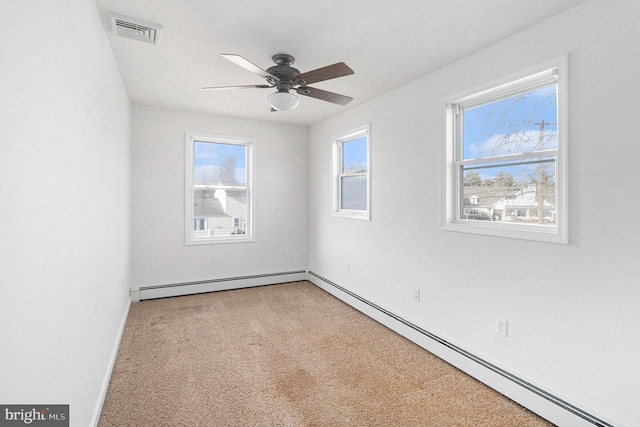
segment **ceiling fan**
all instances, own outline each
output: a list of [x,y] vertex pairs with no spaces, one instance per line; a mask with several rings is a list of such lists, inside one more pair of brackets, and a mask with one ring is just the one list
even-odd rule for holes
[[283,53],[274,55],[272,59],[276,65],[270,67],[266,71],[239,55],[233,54],[221,54],[221,56],[242,67],[265,78],[268,84],[258,85],[227,86],[219,87],[204,87],[203,90],[216,90],[256,88],[261,89],[276,88],[276,92],[269,94],[268,99],[273,111],[290,111],[298,105],[299,97],[289,92],[293,90],[298,94],[341,105],[347,105],[354,98],[308,86],[310,84],[354,74],[353,70],[343,62],[323,67],[303,73],[293,67],[294,57]]

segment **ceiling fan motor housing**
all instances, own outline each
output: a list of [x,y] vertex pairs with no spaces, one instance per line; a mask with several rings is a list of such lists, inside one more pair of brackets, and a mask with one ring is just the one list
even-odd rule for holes
[[[303,73],[292,67],[295,59],[291,55],[281,53],[271,56],[276,65],[264,70],[241,56],[236,54],[220,54],[225,58],[247,70],[252,72],[266,79],[269,85],[254,85],[207,87],[202,89],[239,89],[254,88],[265,89],[276,88],[276,92],[268,96],[274,100],[294,99],[297,106],[297,96],[289,93],[292,89],[298,94],[344,106],[351,102],[353,98],[306,85],[354,74],[353,70],[344,63],[340,62]],[[282,104],[285,111],[292,109],[295,105],[288,107]],[[281,109],[274,107],[272,102],[272,108]]]
[[300,79],[292,80],[292,77],[301,74],[299,70],[291,66],[295,60],[293,56],[286,54],[277,54],[272,56],[272,59],[276,65],[269,68],[266,71],[270,74],[278,78],[280,81],[266,77],[266,78],[269,83],[275,85],[279,92],[287,92],[297,85],[304,85],[304,81]]

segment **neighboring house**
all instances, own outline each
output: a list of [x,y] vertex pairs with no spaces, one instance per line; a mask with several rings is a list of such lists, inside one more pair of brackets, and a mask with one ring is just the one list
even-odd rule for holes
[[555,205],[543,193],[542,200],[538,199],[536,188],[534,184],[525,187],[481,186],[464,186],[464,215],[465,219],[488,220],[514,222],[538,222],[538,208],[541,201],[543,223],[555,223]]
[[213,236],[239,234],[244,234],[246,227],[246,192],[242,191],[224,190],[196,190],[194,197],[194,228],[196,236]]

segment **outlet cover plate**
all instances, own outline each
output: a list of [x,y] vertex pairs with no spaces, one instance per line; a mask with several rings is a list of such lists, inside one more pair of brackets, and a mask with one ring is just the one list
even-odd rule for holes
[[508,329],[508,321],[505,319],[500,318],[496,318],[496,334],[500,335],[506,338],[507,337]]

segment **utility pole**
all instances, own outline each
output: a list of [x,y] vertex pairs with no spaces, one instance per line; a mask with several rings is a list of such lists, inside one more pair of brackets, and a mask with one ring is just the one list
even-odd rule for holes
[[[536,191],[537,209],[537,213],[538,223],[543,223],[544,202],[543,185],[543,181],[546,181],[545,175],[544,164],[543,162],[540,162],[538,166],[538,175],[539,177],[536,181]],[[544,121],[544,118],[542,121],[537,123],[532,123],[540,126],[539,135],[539,143],[538,150],[540,151],[544,150],[544,131],[545,125],[557,125],[557,123],[549,123]]]

